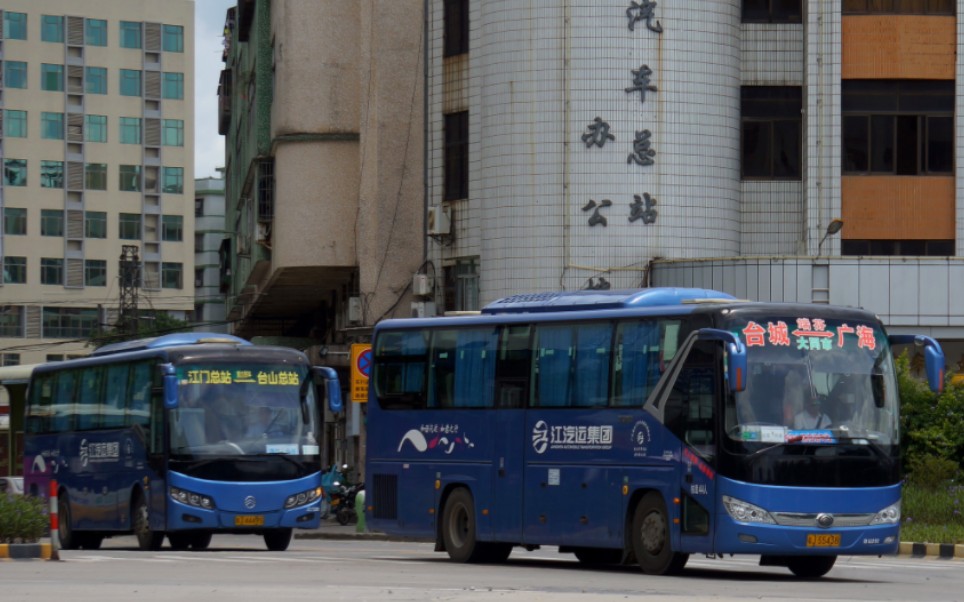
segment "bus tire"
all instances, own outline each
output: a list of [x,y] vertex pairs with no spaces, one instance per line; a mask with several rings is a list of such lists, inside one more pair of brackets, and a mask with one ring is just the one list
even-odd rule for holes
[[631,540],[634,553],[643,572],[652,575],[668,575],[680,572],[688,559],[688,555],[672,551],[670,527],[666,507],[661,495],[657,492],[648,492],[636,506],[632,523]]
[[447,499],[443,510],[442,531],[442,537],[445,549],[452,560],[462,563],[473,563],[482,561],[483,554],[477,541],[476,524],[474,502],[470,493],[464,487],[453,490]]
[[288,547],[292,538],[292,528],[270,529],[264,532],[264,541],[269,551],[285,551]]
[[193,537],[193,533],[189,532],[170,532],[166,534],[172,549],[181,551],[183,550],[187,550],[191,545]]
[[134,533],[137,538],[140,549],[146,551],[155,551],[160,549],[162,545],[164,537],[164,533],[151,530],[149,520],[149,512],[147,504],[143,494],[137,494],[133,505],[132,518],[132,524]]
[[77,533],[73,529],[71,523],[72,519],[69,499],[66,491],[61,490],[58,496],[57,502],[58,522],[58,535],[61,549],[69,550],[78,549],[79,545],[79,538]]
[[192,550],[204,550],[208,548],[212,539],[212,532],[208,531],[203,531],[199,532],[192,533],[191,546]]
[[815,579],[823,576],[831,570],[834,565],[837,558],[836,556],[802,556],[800,557],[792,557],[787,560],[787,566],[792,573],[798,577],[808,579]]
[[95,533],[87,533],[81,538],[80,547],[87,550],[99,550],[105,536]]

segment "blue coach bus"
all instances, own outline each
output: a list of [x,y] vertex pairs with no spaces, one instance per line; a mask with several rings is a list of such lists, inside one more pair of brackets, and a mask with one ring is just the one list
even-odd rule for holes
[[831,569],[838,555],[878,555],[896,552],[900,517],[899,404],[891,343],[923,345],[931,387],[940,388],[945,364],[939,344],[925,336],[887,336],[876,315],[859,309],[819,305],[743,302],[721,292],[698,289],[648,289],[631,291],[586,291],[521,295],[496,301],[474,316],[381,321],[375,328],[367,426],[366,505],[371,527],[387,533],[435,539],[436,549],[461,562],[502,562],[514,547],[556,546],[586,563],[637,562],[646,574],[678,573],[691,553],[760,555],[762,564],[787,567],[798,576],[816,579]]
[[159,550],[166,535],[173,549],[206,549],[214,533],[260,533],[270,550],[286,550],[294,529],[319,526],[321,497],[320,442],[323,401],[338,412],[342,402],[337,376],[331,368],[311,367],[305,354],[288,348],[255,345],[234,336],[206,333],[182,333],[104,346],[87,358],[40,365],[32,373],[25,409],[24,471],[26,491],[46,496],[51,478],[58,483],[59,540],[63,548],[98,548],[105,536],[134,533],[142,550]]

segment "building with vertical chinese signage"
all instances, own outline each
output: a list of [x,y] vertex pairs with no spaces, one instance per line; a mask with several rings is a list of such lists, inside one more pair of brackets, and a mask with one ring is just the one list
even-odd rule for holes
[[0,97],[2,104],[0,204],[0,260],[3,276],[0,286],[0,364],[31,364],[88,354],[87,342],[102,328],[114,326],[120,304],[120,259],[126,247],[136,248],[140,310],[166,311],[181,319],[193,311],[193,233],[194,3],[188,0],[4,0],[0,5],[2,23]]
[[427,256],[434,269],[421,299],[443,310],[473,310],[497,298],[523,291],[654,286],[703,286],[758,300],[818,302],[861,306],[877,312],[892,332],[926,332],[943,341],[951,370],[964,352],[964,173],[957,158],[964,150],[959,115],[964,107],[957,33],[964,4],[950,0],[837,1],[557,0],[535,3],[502,1],[428,0],[426,6]]

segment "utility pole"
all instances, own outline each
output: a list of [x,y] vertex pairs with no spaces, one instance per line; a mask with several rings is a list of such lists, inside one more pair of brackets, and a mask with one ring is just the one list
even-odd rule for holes
[[117,327],[118,331],[123,333],[136,334],[138,327],[138,290],[141,279],[139,255],[139,248],[135,245],[123,245],[120,260],[120,294],[119,315]]

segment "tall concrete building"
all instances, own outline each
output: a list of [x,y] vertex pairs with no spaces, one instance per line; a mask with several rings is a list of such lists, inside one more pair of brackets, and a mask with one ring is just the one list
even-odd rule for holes
[[219,169],[220,177],[199,178],[195,180],[195,200],[194,213],[195,219],[194,242],[195,265],[194,278],[195,309],[193,316],[196,331],[209,332],[228,332],[228,326],[225,320],[225,307],[224,296],[220,291],[220,267],[222,260],[220,256],[221,243],[227,233],[225,229],[225,213],[223,169]]
[[820,302],[861,306],[877,312],[892,332],[925,332],[943,341],[951,369],[964,370],[964,165],[964,124],[964,59],[959,52],[964,1],[740,1],[558,0],[527,4],[505,0],[427,0],[427,181],[428,259],[436,267],[434,292],[424,298],[445,310],[471,310],[504,295],[536,290],[698,285],[758,300]]
[[[194,3],[189,0],[84,0],[2,0],[1,95],[3,125],[0,140],[4,176],[0,180],[0,254],[4,276],[0,290],[0,352],[4,363],[34,363],[89,353],[86,341],[102,328],[114,326],[122,307],[141,312],[166,311],[179,318],[187,318],[194,309],[193,187]],[[122,258],[129,270],[120,272]]]

